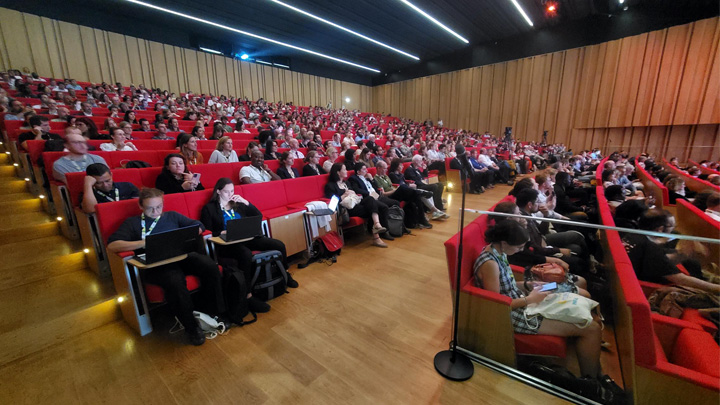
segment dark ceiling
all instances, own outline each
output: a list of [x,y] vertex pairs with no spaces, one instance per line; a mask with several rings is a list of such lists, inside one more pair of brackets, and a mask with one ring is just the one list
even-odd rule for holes
[[[417,61],[288,9],[269,0],[240,1],[218,0],[207,2],[192,0],[142,0],[152,4],[330,55],[380,70],[380,74],[336,62],[121,0],[74,0],[20,1],[0,0],[0,5],[67,21],[186,47],[206,46],[230,54],[246,50],[252,56],[289,63],[293,69],[367,84],[373,78],[377,85],[377,79],[402,70],[429,73],[423,66],[430,61],[448,59],[473,52],[473,48],[500,41],[510,47],[523,47],[522,42],[537,32],[570,27],[576,31],[605,30],[605,25],[592,23],[608,16],[635,13],[652,14],[659,23],[650,26],[671,25],[718,13],[718,0],[627,0],[620,6],[618,0],[555,0],[558,10],[555,16],[547,16],[543,0],[518,0],[534,23],[534,27],[530,27],[509,0],[409,0],[470,41],[465,44],[398,0],[283,0],[284,2],[419,57]],[[455,66],[460,69],[477,62],[470,60]],[[510,58],[527,56],[524,50]],[[604,38],[583,33],[581,37]],[[562,35],[574,35],[566,29]],[[626,12],[622,10],[625,5],[630,9]]]

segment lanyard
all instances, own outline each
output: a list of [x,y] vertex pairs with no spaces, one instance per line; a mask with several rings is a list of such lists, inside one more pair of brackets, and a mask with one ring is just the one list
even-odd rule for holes
[[120,201],[119,194],[119,189],[117,188],[115,188],[115,196],[113,200],[113,197],[110,195],[108,195],[101,191],[96,189],[95,191],[99,194],[105,198],[109,201]]
[[141,216],[142,232],[141,236],[142,240],[145,240],[146,236],[150,234],[153,230],[157,224],[160,219],[160,216],[155,219],[149,228],[146,233],[145,224],[145,217],[144,212]]
[[236,215],[233,209],[228,210],[222,209],[223,212],[232,220],[234,220]]
[[[76,172],[80,172],[85,171],[76,161],[68,157],[68,159],[67,159],[73,166],[76,170]],[[83,155],[82,164],[86,163],[87,155]]]

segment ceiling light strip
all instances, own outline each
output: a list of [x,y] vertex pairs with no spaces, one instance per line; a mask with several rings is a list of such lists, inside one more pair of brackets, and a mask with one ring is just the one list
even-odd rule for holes
[[308,53],[317,56],[377,73],[380,73],[380,70],[369,67],[349,61],[304,48],[262,36],[248,32],[196,17],[158,6],[137,0],[126,0],[126,1],[181,17],[237,33],[293,49]]
[[201,47],[198,48],[201,50],[210,53],[216,54],[223,55],[223,53],[219,51],[207,48]]
[[293,6],[278,0],[268,0],[282,6],[290,9],[299,13],[327,24],[339,29],[347,32],[371,42],[406,56],[416,60],[421,60],[418,56],[413,55],[376,40],[340,25],[322,18]]
[[534,26],[533,23],[520,5],[517,0],[511,0],[514,5],[524,18],[526,21],[530,26]]
[[433,22],[465,43],[469,43],[469,41],[434,18],[418,7],[406,0],[399,0],[404,3],[425,17]]

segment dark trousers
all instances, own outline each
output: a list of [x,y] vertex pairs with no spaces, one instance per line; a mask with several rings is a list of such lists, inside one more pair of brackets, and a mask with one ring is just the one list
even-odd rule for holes
[[431,163],[427,166],[428,170],[438,170],[439,174],[443,174],[443,176],[446,172],[445,163],[444,161],[436,161]]
[[263,251],[278,250],[282,255],[282,262],[287,270],[286,252],[286,248],[283,242],[279,240],[263,236],[259,236],[249,241],[222,246],[218,246],[218,256],[225,258],[236,259],[238,268],[244,275],[249,288],[255,269],[252,262],[253,251]]
[[360,217],[372,222],[371,214],[377,213],[379,217],[380,223],[383,227],[387,227],[388,211],[388,205],[369,196],[365,196],[362,201],[350,210],[348,210],[349,215]]
[[443,183],[435,183],[433,184],[417,184],[417,188],[424,190],[429,191],[433,193],[433,201],[436,208],[443,211],[442,195],[444,188]]
[[156,268],[145,270],[142,275],[143,282],[154,284],[163,288],[165,295],[165,299],[172,312],[180,321],[186,329],[192,328],[196,323],[193,313],[194,305],[186,284],[186,275],[193,275],[199,277],[201,283],[199,309],[204,312],[214,315],[225,313],[225,305],[222,290],[221,275],[215,262],[209,256],[193,252],[189,254],[185,260]]

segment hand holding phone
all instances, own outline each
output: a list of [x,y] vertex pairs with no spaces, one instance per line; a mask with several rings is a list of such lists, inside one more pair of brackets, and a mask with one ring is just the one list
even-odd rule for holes
[[557,283],[555,282],[550,282],[543,285],[540,290],[542,292],[547,292],[557,290]]

